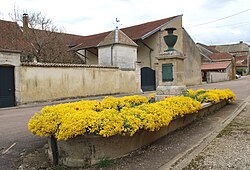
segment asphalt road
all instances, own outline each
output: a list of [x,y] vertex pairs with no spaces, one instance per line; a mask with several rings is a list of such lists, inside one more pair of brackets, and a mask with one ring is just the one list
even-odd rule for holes
[[[30,118],[34,113],[39,111],[43,106],[29,106],[31,107],[19,108],[0,109],[0,157],[1,155],[0,164],[0,170],[5,170],[18,169],[18,160],[22,154],[31,152],[39,148],[43,147],[46,142],[46,138],[43,138],[35,136],[30,133],[27,128],[27,124]],[[237,100],[243,100],[247,98],[250,94],[250,75],[237,80],[217,83],[211,84],[206,84],[193,87],[188,87],[190,88],[197,89],[202,88],[207,89],[212,88],[212,89],[216,88],[220,89],[229,88],[234,91],[237,97]]]

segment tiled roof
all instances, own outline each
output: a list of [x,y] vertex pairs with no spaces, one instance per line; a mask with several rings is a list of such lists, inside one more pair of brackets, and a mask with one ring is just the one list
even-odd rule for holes
[[[115,30],[113,31],[102,40],[98,45],[99,46],[104,46],[113,44],[117,43],[118,44],[122,44],[132,46],[138,46],[134,41],[130,39],[127,35],[120,30]],[[117,35],[117,41],[116,38],[116,31],[118,32]]]
[[223,62],[217,62],[207,63],[203,63],[201,66],[201,70],[205,71],[206,70],[213,70],[226,69],[231,63],[231,61],[227,61]]
[[209,59],[210,57],[212,61],[219,60],[230,60],[234,57],[230,54],[228,53],[223,53],[217,52],[219,53],[215,53],[209,56]]
[[[144,36],[148,35],[152,32],[158,30],[159,28],[175,18],[180,17],[178,16],[174,16],[172,17],[163,19],[145,23],[129,27],[121,29],[121,31],[125,33],[129,38],[133,40],[137,40],[144,37]],[[86,48],[91,47],[96,47],[111,31],[107,32],[88,36],[83,37],[78,39],[77,43],[80,44],[77,48],[78,49]]]
[[[44,62],[70,63],[82,63],[85,62],[75,54],[67,51],[69,47],[75,46],[78,39],[82,37],[82,36],[75,35],[62,33],[55,33],[51,34],[51,32],[42,30],[34,29],[27,29],[25,35],[24,29],[15,22],[0,20],[0,50],[19,51],[21,52],[21,62],[33,60],[28,56],[33,56],[34,53],[38,46],[43,46],[40,52],[41,56],[37,56],[37,60]],[[48,43],[53,44],[52,48],[44,48]],[[50,57],[49,53],[54,55],[57,51],[57,56],[55,55]]]
[[12,50],[24,51],[27,47],[31,49],[31,45],[26,41],[24,41],[22,32],[20,28],[16,22],[15,22],[0,20],[0,47],[1,49]]
[[[17,50],[21,51],[25,51],[24,49],[29,50],[27,51],[32,51],[33,49],[30,42],[24,40],[24,38],[22,30],[18,25],[16,22],[13,22],[0,20],[0,49]],[[165,25],[172,20],[176,18],[180,17],[180,15],[172,17],[154,21],[141,24],[121,29],[121,31],[127,35],[130,39],[135,40],[142,39],[147,37],[159,30],[161,27]],[[73,34],[58,33],[63,39],[66,45],[72,48],[70,49],[72,50],[76,50],[91,47],[97,47],[97,46],[111,31],[107,32],[86,36],[71,35]],[[33,29],[33,31],[37,32],[40,36],[39,37],[43,38],[42,34],[49,33],[45,31],[37,30]]]
[[248,52],[249,50],[249,45],[245,43],[241,42],[240,43],[234,44],[218,45],[216,45],[216,49],[221,52],[231,52],[229,53],[244,52],[242,51]]
[[[24,48],[27,48],[28,45],[30,49],[31,48],[32,48],[31,44],[28,42],[24,40],[23,35],[22,28],[15,22],[0,20],[0,48],[3,49],[14,50],[18,50],[23,51]],[[67,45],[76,45],[76,41],[83,36],[76,35],[63,33],[58,33],[62,38],[63,36],[64,41],[66,44]],[[35,29],[32,30],[38,33],[38,35],[42,35],[46,33],[47,32],[48,34],[48,31],[44,31]]]
[[240,56],[236,57],[236,66],[239,67],[247,67],[247,57],[249,56],[245,55],[244,56]]
[[215,49],[216,46],[208,46],[204,44],[200,43],[198,43],[196,44],[201,46],[212,53],[217,53],[220,52]]

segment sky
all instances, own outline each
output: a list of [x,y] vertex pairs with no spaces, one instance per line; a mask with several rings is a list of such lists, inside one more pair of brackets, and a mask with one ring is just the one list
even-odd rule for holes
[[20,12],[40,12],[53,21],[54,25],[62,29],[67,33],[81,35],[88,35],[95,34],[115,29],[115,21],[117,17],[120,21],[119,24],[119,28],[122,28],[169,17],[179,15],[183,15],[183,26],[187,31],[194,41],[210,45],[238,43],[240,41],[247,42],[250,46],[250,0],[171,0],[89,0],[7,0],[0,0],[0,19],[5,20],[12,20],[8,15],[16,9]]

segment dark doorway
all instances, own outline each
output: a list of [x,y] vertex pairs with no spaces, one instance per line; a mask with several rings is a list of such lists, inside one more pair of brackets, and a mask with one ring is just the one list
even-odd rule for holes
[[141,87],[143,91],[152,91],[156,90],[155,77],[155,71],[152,69],[148,67],[145,67],[141,68]]
[[14,76],[14,67],[8,66],[9,67],[1,66],[0,67],[0,108],[7,107],[15,106],[15,93]]

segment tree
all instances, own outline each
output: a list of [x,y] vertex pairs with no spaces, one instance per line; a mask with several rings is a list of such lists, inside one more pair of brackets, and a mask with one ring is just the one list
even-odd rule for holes
[[24,61],[28,61],[33,60],[38,62],[57,63],[84,63],[84,61],[79,58],[73,51],[69,51],[68,46],[76,40],[77,36],[72,35],[63,33],[62,29],[58,29],[53,23],[51,19],[48,18],[40,12],[31,12],[20,14],[15,10],[14,14],[12,14],[12,18],[18,23],[22,23],[21,27],[23,34],[23,40],[29,43],[28,47],[24,51],[22,59]]

